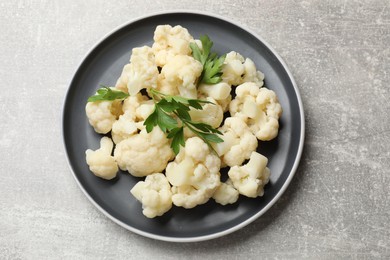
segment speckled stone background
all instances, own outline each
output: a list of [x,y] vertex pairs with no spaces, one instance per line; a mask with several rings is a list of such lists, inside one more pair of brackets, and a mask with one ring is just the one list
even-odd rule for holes
[[[390,47],[390,4],[388,0],[366,1],[242,1],[155,1],[147,0],[125,1],[0,1],[0,77],[1,81],[0,108],[1,127],[0,138],[0,259],[193,259],[261,259],[350,259],[390,258]],[[225,237],[206,242],[179,244],[156,241],[134,234],[115,224],[101,213],[88,201],[75,182],[68,167],[61,137],[61,110],[70,79],[88,50],[108,32],[131,19],[153,12],[177,8],[210,11],[227,17],[249,27],[269,42],[288,64],[300,89],[306,115],[307,134],[303,157],[295,178],[281,199],[264,216],[245,228]]]

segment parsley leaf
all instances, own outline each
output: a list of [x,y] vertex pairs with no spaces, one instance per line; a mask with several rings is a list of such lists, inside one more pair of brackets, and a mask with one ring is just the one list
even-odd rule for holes
[[102,86],[102,88],[98,89],[95,95],[89,97],[87,101],[90,102],[101,101],[105,101],[122,100],[128,97],[130,95],[126,93],[121,91],[110,88],[111,87]]
[[214,84],[218,83],[222,80],[221,75],[222,77],[222,67],[225,59],[225,55],[218,58],[216,53],[211,53],[211,49],[213,45],[213,43],[207,35],[199,36],[202,43],[202,49],[200,49],[196,43],[190,43],[190,49],[191,47],[193,57],[201,63],[203,67],[203,70],[199,82],[207,84]]
[[212,59],[207,60],[204,66],[203,76],[202,78],[202,82],[208,84],[214,84],[218,83],[222,80],[221,75],[222,77],[222,72],[221,70],[226,56],[224,55],[218,58],[216,57]]
[[168,138],[172,138],[171,148],[172,148],[175,154],[178,154],[180,150],[180,146],[185,146],[184,133],[183,127],[177,127],[179,128],[174,128],[167,136]]
[[183,97],[167,95],[159,92],[151,88],[152,97],[155,102],[155,107],[153,111],[144,122],[144,124],[148,133],[152,131],[155,126],[159,126],[161,130],[167,134],[167,138],[172,139],[171,146],[176,155],[180,150],[180,146],[185,146],[184,133],[184,126],[188,128],[204,141],[209,146],[211,150],[215,152],[215,151],[209,142],[219,143],[224,141],[216,134],[223,134],[208,124],[197,122],[193,122],[189,113],[191,107],[201,110],[203,109],[201,104],[206,103],[214,104],[212,102],[194,99],[188,99]]

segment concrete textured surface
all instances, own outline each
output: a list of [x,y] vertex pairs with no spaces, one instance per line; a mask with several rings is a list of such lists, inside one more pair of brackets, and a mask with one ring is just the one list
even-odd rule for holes
[[[0,108],[1,121],[0,146],[1,169],[0,188],[0,259],[220,259],[357,259],[390,258],[390,48],[390,4],[389,0],[363,1],[262,1],[231,0],[227,1],[156,1],[146,0],[124,1],[80,1],[39,0],[33,1],[0,1],[0,77],[1,81]],[[304,152],[298,172],[285,194],[266,214],[250,225],[230,235],[206,242],[179,244],[151,240],[132,233],[115,224],[101,213],[88,201],[75,182],[68,167],[61,137],[61,117],[63,101],[71,78],[81,60],[92,46],[111,30],[130,20],[148,13],[174,9],[204,10],[225,16],[247,26],[267,40],[287,63],[300,89],[306,115],[307,132]]]

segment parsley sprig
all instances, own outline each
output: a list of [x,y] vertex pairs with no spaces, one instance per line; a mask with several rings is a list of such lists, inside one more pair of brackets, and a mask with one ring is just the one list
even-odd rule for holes
[[109,87],[101,85],[101,86],[94,95],[89,97],[87,101],[89,102],[102,101],[106,101],[121,100],[125,99],[130,95],[126,93],[118,90],[113,89]]
[[200,49],[196,43],[190,43],[190,47],[192,50],[192,54],[194,58],[200,62],[203,66],[203,70],[199,80],[199,82],[207,84],[214,84],[218,83],[222,80],[221,75],[222,77],[222,66],[224,62],[226,55],[223,55],[219,58],[216,53],[212,53],[211,50],[213,43],[207,35],[202,35],[204,36],[200,36],[200,40],[202,43],[202,49]]
[[168,138],[172,139],[171,146],[176,155],[180,150],[180,146],[185,146],[184,133],[184,127],[188,128],[204,141],[208,145],[212,151],[216,152],[211,145],[211,142],[216,143],[224,142],[217,134],[222,134],[221,132],[209,125],[201,122],[193,122],[189,113],[191,107],[198,110],[203,110],[202,105],[207,103],[214,104],[208,101],[195,99],[190,99],[178,96],[173,96],[164,94],[152,88],[150,92],[155,103],[155,107],[154,110],[145,121],[144,124],[148,133],[152,131],[155,126],[159,126],[162,131],[166,133]]

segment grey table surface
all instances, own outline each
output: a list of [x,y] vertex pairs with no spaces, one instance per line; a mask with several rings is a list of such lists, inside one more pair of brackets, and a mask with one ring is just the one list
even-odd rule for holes
[[[125,1],[0,1],[0,77],[1,81],[0,108],[1,121],[0,146],[1,169],[0,184],[0,259],[179,259],[219,259],[291,259],[355,259],[390,258],[390,197],[389,193],[390,173],[390,4],[388,0],[366,1],[205,1],[155,1],[147,0]],[[78,65],[91,47],[113,29],[135,18],[154,12],[181,9],[208,11],[224,16],[248,27],[261,36],[283,57],[295,78],[302,96],[306,118],[306,139],[302,159],[296,175],[284,195],[266,214],[248,226],[228,236],[205,242],[180,244],[157,241],[139,236],[124,229],[107,218],[90,203],[76,184],[68,167],[62,141],[61,124],[62,105],[70,81]]]

